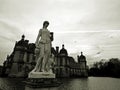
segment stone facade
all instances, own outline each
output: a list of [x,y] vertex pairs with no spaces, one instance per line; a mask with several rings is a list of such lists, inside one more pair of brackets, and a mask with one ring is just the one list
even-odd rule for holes
[[[35,44],[33,43],[29,43],[29,41],[27,40],[25,40],[25,36],[23,34],[22,37],[20,41],[16,42],[14,49],[11,55],[9,56],[6,57],[8,58],[4,61],[3,70],[3,74],[10,77],[27,77],[29,72],[33,69],[36,63],[35,58],[34,52],[35,46]],[[64,47],[64,45],[62,45],[62,48],[59,52],[59,47],[56,47],[56,51],[52,46],[51,52],[55,55],[55,64],[53,70],[56,75],[56,77],[87,77],[88,73],[87,75],[86,57],[81,53],[80,57],[79,55],[78,58],[78,62],[77,62],[72,58],[74,57],[68,56],[68,52],[67,51]]]
[[7,60],[5,61],[3,66],[4,70],[4,74],[9,76],[10,77],[26,77],[28,74],[34,67],[36,63],[35,62],[35,58],[34,54],[35,44],[31,43],[30,44],[28,40],[25,40],[25,36],[23,34],[21,40],[15,43],[15,46],[13,51],[11,55],[9,56],[7,56]]
[[56,54],[57,52],[55,59],[55,63],[54,72],[55,72],[57,77],[87,77],[88,75],[87,71],[86,58],[82,53],[80,54],[82,55],[78,56],[78,62],[75,61],[73,57],[69,56],[68,57],[68,52],[67,51],[64,47],[64,45],[62,45],[62,48],[59,52],[59,47],[56,47]]

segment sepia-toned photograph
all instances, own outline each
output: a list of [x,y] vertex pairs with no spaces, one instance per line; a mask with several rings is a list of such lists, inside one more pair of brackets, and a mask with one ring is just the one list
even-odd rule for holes
[[120,0],[0,0],[0,90],[120,90],[120,9]]

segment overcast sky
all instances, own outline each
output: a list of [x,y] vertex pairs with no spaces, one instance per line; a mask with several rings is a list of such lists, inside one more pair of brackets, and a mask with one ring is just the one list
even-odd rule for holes
[[63,43],[68,51],[69,55],[71,55],[75,58],[82,51],[87,58],[88,64],[90,64],[98,60],[103,59],[116,58],[120,58],[120,5],[120,1],[118,0],[0,0],[0,63],[3,63],[7,55],[12,53],[15,42],[21,39],[21,35],[24,34],[29,41],[30,43],[34,43],[38,33],[39,29],[42,28],[42,24],[44,20],[49,20],[50,24],[48,28],[50,31],[54,32],[54,37],[53,46],[60,46],[60,49]]

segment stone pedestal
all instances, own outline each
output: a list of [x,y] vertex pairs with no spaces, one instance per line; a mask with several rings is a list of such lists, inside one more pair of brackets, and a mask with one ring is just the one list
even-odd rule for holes
[[55,78],[55,74],[54,73],[46,72],[30,72],[28,76],[28,80],[27,78],[26,83],[28,87],[37,88],[50,87],[55,87],[60,85],[61,83]]
[[55,78],[55,74],[47,72],[30,72],[28,78]]

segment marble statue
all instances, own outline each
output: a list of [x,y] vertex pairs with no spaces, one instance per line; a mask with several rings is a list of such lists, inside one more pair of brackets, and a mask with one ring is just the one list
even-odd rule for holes
[[48,21],[44,21],[43,26],[43,28],[39,30],[39,32],[35,43],[36,47],[35,51],[36,59],[36,65],[34,69],[33,68],[33,72],[51,72],[52,74],[52,70],[51,65],[54,61],[53,60],[54,56],[55,55],[51,54],[51,46],[52,44],[51,43],[53,39],[53,33],[49,33],[51,32],[46,28],[49,26],[49,22]]
[[[57,86],[61,84],[56,78],[56,76],[52,71],[52,70],[54,63],[54,56],[52,49],[51,49],[52,43],[51,43],[53,40],[53,32],[50,32],[47,28],[49,24],[49,22],[48,21],[44,21],[43,26],[43,28],[39,30],[39,31],[35,44],[36,45],[35,52],[36,58],[35,56],[36,61],[36,65],[34,69],[28,74],[28,78],[26,82],[27,86],[33,87],[36,88],[43,87],[41,88],[46,87]],[[51,51],[52,51],[52,52],[51,54]]]

